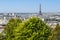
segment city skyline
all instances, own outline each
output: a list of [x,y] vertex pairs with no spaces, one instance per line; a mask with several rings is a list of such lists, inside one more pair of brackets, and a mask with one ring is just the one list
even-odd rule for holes
[[59,3],[60,5],[60,0],[0,0],[0,13],[3,12],[18,12],[29,13],[27,12],[32,13],[38,12],[37,13],[39,12],[40,5],[41,3],[41,8],[42,12],[60,12],[60,7]]

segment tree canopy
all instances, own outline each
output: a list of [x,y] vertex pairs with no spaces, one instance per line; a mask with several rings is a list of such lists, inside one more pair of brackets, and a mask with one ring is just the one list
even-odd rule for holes
[[6,26],[4,30],[4,32],[6,35],[6,40],[48,40],[49,35],[51,30],[50,31],[50,27],[46,25],[47,24],[40,19],[41,18],[36,17],[32,17],[26,20],[22,21],[19,19],[13,19],[9,20],[9,21]]
[[15,31],[16,31],[15,37],[14,40],[48,40],[48,37],[50,33],[50,29],[46,24],[45,22],[44,22],[40,19],[36,17],[31,17],[33,18],[30,18],[26,20],[21,23],[20,24]]
[[13,33],[14,35],[14,30],[20,25],[18,24],[22,22],[21,19],[18,18],[14,19],[13,18],[9,20],[9,21],[4,29],[4,33],[6,34],[6,40],[12,40],[14,36]]

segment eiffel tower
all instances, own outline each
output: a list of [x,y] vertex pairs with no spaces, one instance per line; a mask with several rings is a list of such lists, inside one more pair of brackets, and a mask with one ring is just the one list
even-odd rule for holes
[[41,5],[40,3],[39,14],[40,15],[42,15],[41,9]]

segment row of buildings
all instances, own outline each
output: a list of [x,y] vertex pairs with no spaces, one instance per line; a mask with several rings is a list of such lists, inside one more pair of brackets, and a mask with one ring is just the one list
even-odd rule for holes
[[29,18],[29,17],[36,16],[40,18],[41,19],[43,19],[41,20],[46,22],[46,25],[51,26],[53,29],[54,27],[57,23],[60,24],[60,12],[49,12],[45,13],[41,12],[41,5],[40,3],[39,13],[0,13],[0,31],[1,33],[3,29],[6,24],[8,23],[9,19],[14,18],[19,18],[23,20],[25,20]]
[[51,28],[55,28],[52,26],[55,26],[58,22],[60,25],[60,14],[58,13],[53,13],[55,14],[49,13],[42,13],[42,15],[38,13],[0,13],[0,33],[2,31],[5,25],[6,25],[9,20],[9,19],[14,18],[19,18],[23,20],[30,18],[28,17],[36,16],[42,19],[42,21],[44,21],[48,24],[46,25],[53,27]]

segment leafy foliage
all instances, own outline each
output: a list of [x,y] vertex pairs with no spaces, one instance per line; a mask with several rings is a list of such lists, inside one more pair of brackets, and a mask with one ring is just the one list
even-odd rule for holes
[[58,24],[57,23],[56,27],[52,32],[50,38],[49,36],[49,40],[60,40],[60,25]]
[[6,35],[5,34],[6,38],[5,40],[48,40],[49,35],[50,33],[50,29],[46,24],[45,22],[44,22],[40,19],[36,17],[32,17],[22,22],[20,19],[13,19],[9,20],[9,21],[4,30],[4,32]]
[[48,40],[48,37],[50,33],[50,28],[46,25],[47,24],[43,22],[43,21],[36,17],[31,17],[33,18],[30,18],[22,22],[19,26],[20,27],[16,27],[18,28],[14,31],[16,31],[14,40]]
[[23,22],[19,19],[18,18],[14,19],[12,19],[14,18],[10,19],[6,26],[4,30],[4,32],[6,35],[6,40],[11,40],[15,37],[14,36],[13,33],[14,35],[14,31],[19,25],[19,23]]
[[5,37],[1,32],[0,34],[0,40],[4,40],[5,38]]

